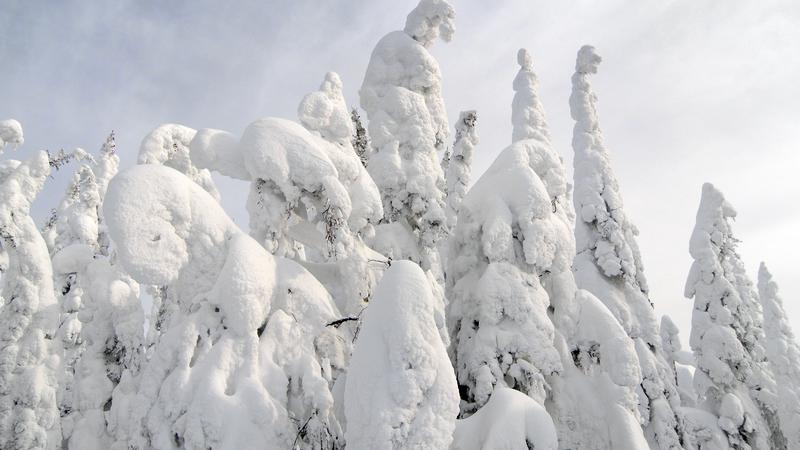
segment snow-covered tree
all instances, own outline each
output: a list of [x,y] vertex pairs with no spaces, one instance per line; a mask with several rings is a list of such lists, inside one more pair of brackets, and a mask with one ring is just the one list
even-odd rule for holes
[[664,355],[669,367],[673,372],[674,382],[680,396],[680,403],[682,407],[695,407],[697,400],[697,396],[694,390],[693,381],[693,377],[695,366],[694,355],[690,352],[683,349],[680,337],[680,331],[669,316],[665,315],[661,319],[660,331],[662,342],[662,348]]
[[[643,377],[638,393],[640,413],[647,436],[658,449],[680,448],[683,437],[682,417],[679,412],[680,399],[672,369],[663,351],[656,315],[649,297],[646,280],[636,237],[638,231],[625,214],[620,189],[610,162],[610,156],[604,145],[597,109],[597,98],[591,87],[590,76],[596,73],[601,60],[592,46],[584,46],[578,52],[570,99],[570,111],[575,123],[572,142],[574,153],[574,203],[577,217],[575,230],[577,252],[574,265],[575,276],[578,286],[591,292],[605,303],[635,343]],[[536,113],[527,115],[542,121]]]
[[563,163],[551,146],[544,129],[507,147],[475,184],[464,200],[450,245],[447,276],[449,329],[453,337],[451,352],[462,393],[462,411],[468,413],[487,400],[494,389],[505,386],[521,390],[545,406],[553,418],[562,448],[641,448],[647,444],[637,422],[635,388],[642,380],[633,343],[607,308],[589,292],[578,290],[571,269],[575,246],[572,224],[574,220]]
[[786,440],[786,448],[791,449],[800,449],[800,347],[792,330],[781,299],[778,294],[778,287],[763,261],[759,266],[758,279],[758,289],[760,301],[763,309],[763,327],[765,335],[765,354],[776,381],[778,402],[777,411],[782,432]]
[[451,365],[434,319],[435,302],[427,277],[417,265],[408,261],[395,261],[383,276],[369,305],[364,314],[363,325],[356,343],[348,372],[345,393],[345,410],[347,421],[347,447],[353,449],[403,449],[412,448],[447,449],[450,445],[458,411],[458,390]]
[[556,450],[558,446],[557,433],[551,417],[541,404],[515,390],[502,387],[497,387],[486,405],[475,414],[465,419],[457,420],[452,450],[522,449]]
[[445,208],[445,179],[439,160],[439,152],[444,151],[448,138],[447,116],[442,96],[441,75],[438,63],[427,49],[439,38],[447,42],[453,36],[455,11],[446,0],[422,0],[408,16],[404,30],[389,33],[378,42],[372,53],[360,91],[360,103],[369,118],[368,127],[373,149],[367,169],[379,187],[382,196],[386,225],[380,227],[374,246],[379,251],[396,259],[410,259],[422,264],[424,269],[440,270],[436,244],[445,234],[446,225]]
[[765,363],[761,311],[752,284],[748,279],[736,249],[737,240],[732,233],[730,221],[737,213],[713,185],[706,183],[703,188],[696,224],[690,240],[690,254],[694,260],[686,283],[685,296],[694,300],[690,345],[695,354],[697,365],[694,381],[701,407],[718,418],[718,424],[727,436],[730,446],[739,449],[783,448],[785,441],[779,427],[776,407],[775,383]]
[[[46,244],[30,215],[31,204],[43,187],[51,169],[49,158],[45,152],[37,152],[25,161],[5,160],[0,165],[0,235],[9,262],[2,278],[0,317],[0,449],[58,448],[61,444],[61,436],[57,397],[57,381],[60,368],[60,347],[55,338],[59,310],[53,293],[52,268]],[[21,142],[21,127],[16,141]]]
[[478,135],[476,129],[477,115],[476,111],[462,111],[455,126],[456,134],[452,152],[449,157],[446,172],[447,193],[446,202],[446,213],[448,229],[453,230],[455,226],[459,210],[468,189],[470,182],[471,168],[474,149],[478,142]]
[[344,368],[350,348],[334,328],[325,325],[341,316],[327,292],[309,273],[292,261],[275,257],[235,226],[212,196],[171,168],[142,164],[117,175],[110,184],[104,212],[119,259],[134,279],[148,285],[165,286],[173,293],[174,308],[141,372],[137,394],[120,417],[128,417],[132,447],[141,448],[240,448],[255,445],[267,448],[336,448],[341,444],[342,430],[334,413],[331,386]]

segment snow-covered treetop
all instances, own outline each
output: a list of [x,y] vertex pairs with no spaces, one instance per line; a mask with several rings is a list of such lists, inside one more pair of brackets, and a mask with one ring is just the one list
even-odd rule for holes
[[455,225],[459,209],[469,187],[470,181],[472,160],[475,147],[480,140],[476,129],[477,111],[472,110],[461,112],[455,126],[456,135],[452,153],[447,163],[446,178],[447,187],[446,210],[448,227],[453,230]]
[[189,146],[197,131],[191,128],[178,124],[162,124],[144,138],[140,146],[138,164],[157,164],[171,167],[179,171],[201,186],[215,198],[219,201],[220,195],[208,171],[195,167],[190,157]]
[[298,116],[300,121],[308,130],[318,132],[322,138],[340,145],[350,147],[353,133],[353,127],[343,94],[343,84],[338,74],[334,72],[328,72],[318,91],[307,94],[303,99],[298,108]]
[[0,120],[0,154],[8,143],[18,146],[24,143],[23,130],[21,125],[16,119],[8,119],[4,120]]
[[513,127],[512,142],[524,139],[540,139],[550,142],[550,135],[543,107],[538,95],[538,80],[532,66],[532,57],[526,49],[522,48],[518,50],[517,59],[520,69],[513,82],[513,88],[515,92],[512,104],[512,123]]
[[576,62],[576,72],[583,74],[592,74],[597,73],[598,67],[602,59],[596,52],[595,48],[590,45],[584,45],[579,50]]
[[619,186],[611,166],[610,157],[604,145],[597,110],[597,99],[589,81],[589,74],[596,73],[601,59],[595,52],[594,47],[584,45],[578,53],[575,73],[572,78],[572,92],[570,98],[571,117],[576,121],[573,134],[574,163],[574,204],[579,220],[576,226],[576,243],[578,252],[588,251],[592,252],[595,263],[607,277],[619,277],[646,293],[648,288],[636,238],[638,230],[625,214]]
[[446,42],[450,41],[455,31],[455,9],[445,0],[421,0],[417,6],[408,14],[404,28],[404,32],[423,45],[423,46],[428,47],[439,37]]

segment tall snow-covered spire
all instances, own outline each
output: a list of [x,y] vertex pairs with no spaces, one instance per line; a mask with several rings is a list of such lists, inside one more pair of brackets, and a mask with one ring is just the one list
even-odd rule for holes
[[520,68],[513,82],[513,87],[515,94],[512,103],[512,123],[513,127],[512,142],[534,138],[550,142],[550,136],[549,130],[546,120],[544,110],[538,95],[538,79],[533,70],[533,62],[532,57],[526,49],[522,48],[518,50],[517,59]]
[[786,439],[788,449],[800,449],[800,390],[800,349],[783,306],[783,302],[778,293],[778,288],[764,262],[759,266],[758,279],[758,289],[764,317],[765,349],[767,359],[774,375],[777,387],[778,403],[777,409],[781,429]]
[[648,288],[638,247],[635,237],[639,232],[625,215],[619,186],[610,164],[610,157],[604,145],[597,110],[597,97],[590,86],[589,75],[596,73],[601,59],[593,47],[586,45],[579,50],[576,65],[576,71],[572,78],[572,92],[570,98],[570,111],[575,123],[572,143],[574,151],[574,203],[578,219],[576,234],[577,252],[590,251],[596,263],[606,276],[623,278],[647,294]]
[[694,299],[690,344],[697,361],[695,380],[700,403],[719,418],[719,424],[727,436],[730,444],[736,448],[782,448],[783,436],[779,428],[776,413],[775,382],[765,363],[760,307],[751,283],[746,275],[743,264],[736,252],[736,241],[729,222],[737,213],[713,185],[706,183],[703,188],[696,224],[690,240],[690,254],[694,260],[686,283],[685,296]]
[[[445,235],[445,181],[438,154],[444,150],[449,138],[446,109],[442,95],[441,74],[438,63],[427,49],[438,37],[448,41],[453,33],[454,9],[445,0],[421,0],[417,7],[410,13],[404,30],[389,33],[380,40],[373,51],[360,92],[360,104],[369,117],[369,131],[374,151],[370,158],[368,169],[381,191],[386,223],[390,224],[387,240],[378,236],[376,248],[390,254],[395,259],[410,258],[422,264],[425,269],[434,268],[439,265],[436,244]],[[415,249],[399,243],[397,237],[402,235],[402,244],[416,241]]]
[[635,343],[643,377],[643,382],[637,392],[645,431],[662,449],[679,446],[684,434],[683,421],[679,411],[681,405],[672,365],[668,356],[664,353],[656,315],[647,294],[647,285],[636,238],[638,231],[625,214],[621,194],[600,129],[597,108],[597,98],[590,85],[589,76],[596,73],[601,60],[592,46],[584,46],[578,52],[570,99],[570,110],[575,123],[572,143],[574,151],[574,202],[577,218],[575,230],[577,249],[574,265],[576,281],[579,287],[590,291],[606,305]]
[[448,229],[452,230],[455,226],[460,207],[469,186],[474,149],[479,140],[476,128],[477,112],[473,111],[462,111],[456,124],[456,136],[452,152],[446,169],[447,195],[446,201],[447,209],[447,219]]

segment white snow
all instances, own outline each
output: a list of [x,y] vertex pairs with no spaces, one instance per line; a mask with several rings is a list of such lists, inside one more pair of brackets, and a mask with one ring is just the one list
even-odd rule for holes
[[7,119],[3,120],[0,120],[0,154],[6,145],[11,144],[18,146],[22,145],[24,143],[23,130],[21,125],[16,119]]
[[458,411],[458,391],[453,371],[434,319],[434,299],[427,277],[417,265],[408,261],[394,261],[381,280],[363,318],[363,323],[353,354],[347,376],[345,394],[345,411],[347,419],[347,446],[353,449],[403,449],[410,448],[447,449],[450,445]]
[[457,421],[452,450],[515,450],[529,448],[545,450],[557,450],[558,441],[554,424],[549,414],[539,403],[513,389],[498,387],[493,393],[489,401],[473,415],[466,419]]

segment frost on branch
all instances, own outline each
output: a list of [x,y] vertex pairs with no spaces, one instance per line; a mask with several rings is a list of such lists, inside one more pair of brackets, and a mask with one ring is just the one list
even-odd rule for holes
[[0,163],[0,234],[3,248],[7,255],[8,265],[2,277],[0,328],[0,448],[56,448],[62,443],[56,394],[60,363],[59,359],[60,347],[54,338],[58,319],[58,308],[53,294],[52,267],[46,245],[30,215],[31,204],[42,189],[50,172],[49,160],[45,152],[37,152],[24,162],[7,160]]
[[[694,260],[686,283],[685,296],[694,299],[690,344],[698,363],[694,381],[699,399],[707,411],[717,416],[730,444],[736,448],[779,448],[784,438],[779,428],[776,410],[775,382],[766,364],[764,354],[761,310],[751,282],[747,277],[742,261],[736,251],[736,240],[732,233],[730,221],[737,213],[713,185],[706,183],[703,188],[696,224],[690,240],[690,254]],[[740,407],[744,415],[734,414]]]
[[450,445],[458,411],[458,390],[451,365],[434,319],[435,302],[427,277],[417,265],[408,261],[396,261],[386,272],[378,285],[376,292],[364,314],[362,328],[355,346],[347,377],[345,392],[345,411],[347,419],[347,446],[353,449],[401,449],[412,448],[447,449]]
[[168,287],[176,304],[141,372],[138,391],[127,412],[131,446],[238,449],[258,442],[269,448],[290,448],[294,443],[307,448],[335,448],[341,443],[342,431],[333,412],[333,397],[329,388],[346,365],[347,342],[324,325],[341,316],[325,289],[296,263],[271,256],[258,243],[237,229],[212,196],[171,168],[143,164],[119,174],[111,181],[104,210],[121,263],[138,282]]
[[758,289],[760,301],[763,309],[763,319],[765,338],[765,353],[771,369],[775,377],[777,389],[777,412],[782,432],[786,439],[787,449],[800,449],[800,390],[800,349],[783,306],[783,302],[778,293],[778,287],[763,261],[759,267],[758,278]]
[[663,448],[680,447],[684,432],[680,412],[680,396],[675,383],[674,373],[662,350],[656,315],[650,300],[642,262],[636,238],[638,231],[625,214],[620,190],[610,162],[610,156],[604,146],[597,110],[597,98],[589,82],[589,75],[596,73],[600,58],[591,46],[583,46],[578,53],[575,73],[572,78],[573,89],[570,99],[571,116],[576,120],[573,133],[574,165],[574,202],[578,217],[575,230],[577,249],[574,265],[577,286],[590,291],[608,307],[635,343],[642,373],[643,380],[638,390],[640,412],[647,437]]

